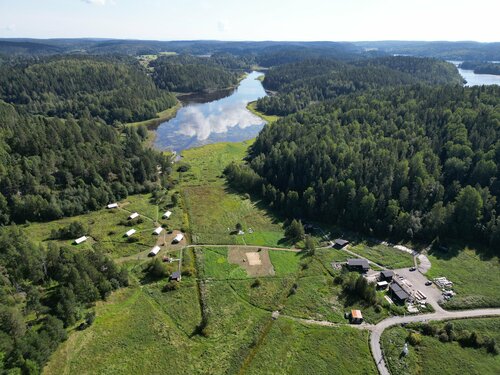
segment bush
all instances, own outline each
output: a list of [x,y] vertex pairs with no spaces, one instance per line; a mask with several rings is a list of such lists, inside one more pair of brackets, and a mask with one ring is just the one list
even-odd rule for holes
[[374,311],[377,313],[381,313],[382,311],[382,306],[379,304],[377,304],[376,306],[375,304]]
[[252,288],[256,288],[260,287],[262,283],[260,279],[256,278],[258,279],[255,279],[253,283],[251,285]]
[[427,323],[423,323],[425,324],[422,324],[421,329],[422,333],[427,336],[435,336],[437,333],[437,328],[434,326]]
[[182,272],[182,276],[190,277],[191,276],[195,273],[194,269],[191,267],[186,267]]
[[166,266],[157,258],[153,258],[155,259],[152,259],[148,266],[147,271],[150,277],[154,278],[155,279],[163,278],[168,276],[168,272]]
[[438,338],[439,338],[440,341],[444,343],[444,342],[448,342],[449,340],[449,338],[446,332],[441,332],[441,333]]
[[407,342],[411,345],[413,346],[417,346],[420,345],[422,338],[421,340],[421,335],[415,332],[410,332],[410,333],[407,338]]
[[163,286],[162,291],[164,292],[168,292],[177,290],[179,287],[179,283],[175,281],[171,281],[169,282]]

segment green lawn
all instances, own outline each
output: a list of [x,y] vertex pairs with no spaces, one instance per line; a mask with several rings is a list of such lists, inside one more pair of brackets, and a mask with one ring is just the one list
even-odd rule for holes
[[283,276],[291,274],[295,274],[299,269],[300,259],[301,261],[301,256],[299,253],[284,251],[269,251],[269,255],[275,271],[276,276]]
[[445,253],[433,251],[428,256],[431,262],[432,266],[427,275],[430,278],[445,276],[454,283],[454,291],[458,294],[449,301],[445,303],[445,307],[455,309],[460,309],[478,307],[500,307],[500,261],[498,257],[486,257],[482,256],[472,249],[468,248],[461,248],[459,249],[451,249],[452,252]]
[[384,267],[392,269],[412,267],[414,264],[412,255],[394,248],[380,244],[373,244],[365,242],[349,247],[350,250]]
[[259,111],[256,109],[257,102],[255,101],[248,103],[247,108],[249,111],[268,122],[269,123],[274,122],[281,118],[280,116],[274,115],[267,115]]
[[[421,335],[422,341],[417,347],[409,346],[409,354],[405,357],[400,355],[409,331],[401,327],[394,327],[385,331],[382,337],[382,345],[389,368],[393,374],[402,374],[415,375],[419,374],[434,375],[453,375],[457,374],[484,375],[494,375],[500,373],[500,355],[494,355],[487,353],[485,349],[463,348],[456,342],[441,342],[438,338]],[[453,320],[454,331],[467,330],[474,330],[481,336],[486,336],[500,340],[500,318],[486,318],[484,319]],[[442,328],[444,322],[434,323]]]
[[206,247],[201,250],[195,252],[198,259],[199,264],[203,264],[200,271],[200,277],[205,278],[226,280],[224,279],[244,279],[248,277],[247,273],[244,269],[237,265],[229,263],[227,254],[228,250],[227,248],[214,248]]

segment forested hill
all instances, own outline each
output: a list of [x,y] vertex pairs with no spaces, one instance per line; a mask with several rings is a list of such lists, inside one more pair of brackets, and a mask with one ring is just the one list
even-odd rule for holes
[[0,225],[9,223],[10,219],[17,222],[46,220],[75,215],[84,212],[101,208],[107,203],[124,198],[129,194],[146,191],[154,189],[159,179],[157,166],[161,166],[164,172],[168,172],[170,165],[169,160],[160,153],[144,148],[142,141],[147,135],[145,129],[127,128],[122,136],[114,127],[86,116],[76,120],[70,118],[66,120],[18,113],[13,106],[0,101]]
[[464,88],[456,85],[433,87],[418,85],[369,91],[359,95],[342,96],[333,101],[325,102],[266,126],[258,137],[251,150],[250,165],[257,175],[244,168],[232,166],[226,170],[231,181],[242,181],[262,192],[266,201],[291,217],[307,217],[339,224],[356,230],[401,238],[419,238],[432,239],[439,236],[482,240],[493,244],[500,250],[500,180],[500,86]]
[[156,87],[152,79],[145,73],[134,59],[81,56],[59,56],[57,57],[17,61],[0,65],[0,99],[16,105],[20,112],[60,117],[72,116],[78,118],[88,115],[100,118],[110,124],[117,121],[123,123],[143,120],[155,117],[156,113],[175,105],[176,100],[173,95]]
[[466,61],[461,64],[460,63],[460,68],[468,70],[472,70],[477,74],[485,74],[500,75],[500,63],[480,62],[470,61]]
[[263,83],[266,89],[279,92],[278,94],[260,99],[256,105],[259,110],[268,114],[286,115],[303,109],[312,102],[319,101],[372,88],[412,84],[420,82],[432,84],[455,83],[459,84],[464,81],[453,64],[433,59],[397,56],[362,60],[348,63],[327,59],[308,60],[296,63],[278,66],[268,71]]
[[151,62],[150,65],[154,69],[153,76],[154,81],[158,87],[176,92],[194,92],[207,91],[227,88],[236,84],[239,76],[243,73],[244,69],[251,65],[243,59],[238,59],[229,55],[222,55],[210,57],[197,57],[186,55],[181,56],[163,56]]

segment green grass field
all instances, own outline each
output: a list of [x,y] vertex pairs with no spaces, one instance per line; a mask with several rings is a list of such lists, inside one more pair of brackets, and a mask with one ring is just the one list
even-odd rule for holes
[[[405,357],[400,355],[409,331],[401,327],[394,327],[385,331],[382,336],[382,344],[386,360],[390,370],[394,374],[402,374],[415,375],[419,374],[434,375],[453,375],[457,374],[484,375],[494,375],[500,373],[500,355],[494,355],[487,353],[485,349],[463,348],[456,342],[441,342],[438,338],[421,335],[422,341],[417,347],[409,346],[409,354]],[[477,319],[457,320],[453,321],[454,331],[466,330],[475,331],[480,335],[486,336],[500,340],[500,318],[486,318],[484,319]],[[440,327],[444,326],[443,322],[436,323]]]
[[460,248],[460,251],[451,253],[435,252],[431,252],[428,256],[431,262],[432,266],[426,275],[430,278],[445,276],[454,283],[454,291],[458,294],[449,301],[445,303],[445,308],[460,309],[479,307],[500,307],[500,261],[498,257],[488,257],[478,254],[475,250],[467,248]]
[[[240,161],[244,158],[247,148],[251,145],[251,141],[237,143],[219,143],[183,151],[183,162],[190,165],[189,171],[175,174],[179,182],[179,189],[183,195],[191,229],[193,242],[197,244],[248,244],[266,246],[281,246],[283,235],[283,230],[281,224],[265,210],[259,207],[261,201],[254,201],[243,195],[234,192],[226,186],[225,181],[222,177],[224,168],[232,161]],[[241,236],[229,234],[234,230],[236,223],[241,223],[246,234]],[[249,229],[253,229],[253,233],[248,233]]]
[[410,254],[382,244],[372,244],[364,242],[348,248],[352,251],[384,267],[392,269],[412,267],[414,265],[413,258]]

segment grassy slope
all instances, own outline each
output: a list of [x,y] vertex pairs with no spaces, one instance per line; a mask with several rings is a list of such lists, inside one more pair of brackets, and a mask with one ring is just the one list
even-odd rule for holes
[[[399,357],[408,333],[406,329],[399,327],[394,327],[385,331],[382,337],[382,343],[389,368],[393,374],[402,374],[415,375],[419,374],[432,375],[479,374],[484,375],[500,373],[500,355],[494,356],[487,353],[485,349],[462,348],[457,342],[443,343],[436,338],[423,336],[421,344],[415,348],[411,346],[408,357]],[[474,330],[480,334],[495,338],[498,342],[500,338],[500,318],[490,318],[486,319],[473,319],[453,321],[454,330],[465,329],[470,331]],[[440,322],[440,326],[445,323]]]
[[450,253],[434,252],[428,255],[431,262],[432,266],[427,275],[430,278],[445,276],[454,283],[454,290],[457,294],[453,299],[446,303],[445,307],[450,308],[495,307],[500,306],[500,261],[498,257],[493,257],[485,258],[472,249],[466,248],[456,252]]
[[414,266],[413,257],[409,253],[403,252],[392,247],[379,244],[375,245],[365,243],[361,243],[350,248],[350,250],[376,263],[391,269],[410,267]]
[[[271,246],[279,246],[283,235],[282,226],[269,213],[259,207],[261,201],[254,201],[234,192],[226,186],[225,181],[221,176],[225,167],[232,161],[240,161],[244,158],[247,148],[251,145],[252,141],[237,143],[219,143],[183,151],[184,160],[192,167],[189,171],[177,175],[180,182],[179,188],[184,197],[189,217],[194,243],[213,244],[247,244]],[[252,227],[254,233],[241,236],[229,235],[238,222],[242,224],[245,231]]]

